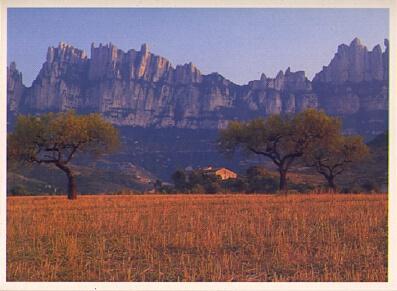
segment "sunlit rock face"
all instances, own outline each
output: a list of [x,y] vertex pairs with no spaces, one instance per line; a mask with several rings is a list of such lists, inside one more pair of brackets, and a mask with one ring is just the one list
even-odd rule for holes
[[312,82],[321,82],[337,84],[342,84],[348,82],[356,83],[366,81],[384,81],[388,79],[388,41],[385,40],[386,51],[382,53],[380,45],[375,46],[371,52],[367,50],[366,46],[362,45],[360,39],[356,38],[348,46],[344,44],[339,46],[336,54],[328,66],[324,66],[322,71],[317,74]]
[[59,43],[57,48],[52,47],[48,48],[46,61],[43,65],[38,75],[34,81],[31,87],[26,90],[21,102],[20,107],[26,111],[61,111],[78,108],[84,106],[84,90],[87,78],[86,78],[89,60],[84,52],[69,45],[64,43]]
[[[272,114],[283,114],[299,112],[307,108],[318,108],[342,117],[366,113],[366,119],[375,122],[377,130],[367,129],[374,131],[388,127],[377,118],[372,118],[371,111],[387,111],[388,97],[388,41],[384,53],[379,45],[371,51],[361,44],[360,40],[354,39],[349,46],[341,44],[329,65],[316,75],[313,81],[308,80],[304,71],[293,72],[289,69],[279,72],[273,79],[262,74],[258,80],[254,80],[245,85],[237,85],[217,73],[205,75],[192,63],[174,66],[166,59],[151,53],[147,45],[143,44],[139,51],[132,49],[125,52],[110,43],[105,45],[91,45],[90,59],[85,52],[70,45],[63,43],[48,49],[47,58],[31,87],[27,88],[22,84],[22,75],[17,71],[14,63],[8,68],[7,89],[8,110],[13,113],[28,112],[63,111],[73,109],[81,112],[99,112],[114,124],[139,127],[222,128],[231,120],[240,119],[244,120]],[[353,132],[360,132],[360,125],[354,122]]]
[[348,46],[344,44],[340,45],[337,52],[328,66],[324,67],[322,71],[315,76],[312,82],[314,91],[318,97],[320,108],[324,108],[328,113],[340,116],[350,122],[345,122],[345,130],[350,133],[360,133],[364,135],[374,135],[382,133],[387,128],[389,83],[389,44],[387,39],[384,43],[386,51],[382,52],[380,45],[376,45],[370,52],[357,37]]

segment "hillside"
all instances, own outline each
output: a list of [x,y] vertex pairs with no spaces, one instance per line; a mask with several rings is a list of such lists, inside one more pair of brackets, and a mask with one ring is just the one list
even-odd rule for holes
[[[151,189],[156,179],[171,183],[171,175],[177,170],[189,167],[198,168],[210,165],[214,167],[226,167],[236,172],[240,175],[244,175],[249,167],[257,165],[264,166],[277,183],[278,174],[271,162],[263,158],[256,156],[247,157],[242,155],[227,157],[221,154],[216,146],[217,131],[174,129],[136,129],[124,127],[120,128],[123,138],[123,149],[118,153],[95,162],[82,160],[74,167],[78,174],[77,180],[79,191],[83,193],[94,193],[115,192],[129,189],[135,191]],[[382,134],[367,143],[370,148],[371,155],[364,160],[354,164],[336,179],[337,185],[344,189],[358,191],[369,191],[373,190],[386,191],[388,183],[388,143],[387,134]],[[17,192],[18,188],[30,193],[53,193],[57,188],[57,193],[66,191],[66,179],[63,173],[56,168],[43,166],[31,166],[23,168],[11,168],[8,172],[8,193]],[[325,184],[323,177],[311,169],[303,168],[299,164],[292,168],[287,178],[291,184],[301,185],[305,184],[317,187]]]
[[[153,181],[153,176],[147,172],[134,166],[127,165],[123,168],[109,164],[106,160],[102,160],[91,166],[73,165],[73,169],[76,173],[76,177],[78,192],[84,194],[113,193],[123,191],[133,191],[138,192],[150,188]],[[8,171],[7,180],[7,194],[40,194],[44,193],[53,194],[59,194],[66,193],[67,180],[65,174],[54,166],[40,165],[33,165],[29,166],[15,168],[11,167]]]

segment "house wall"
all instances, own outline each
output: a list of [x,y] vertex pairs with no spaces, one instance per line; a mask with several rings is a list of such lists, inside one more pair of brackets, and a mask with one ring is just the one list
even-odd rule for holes
[[215,172],[216,175],[220,176],[222,180],[230,179],[233,178],[233,179],[237,178],[237,174],[229,170],[225,169],[220,169]]

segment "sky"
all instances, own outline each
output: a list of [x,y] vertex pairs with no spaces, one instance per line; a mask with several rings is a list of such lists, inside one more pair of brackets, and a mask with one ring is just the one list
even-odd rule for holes
[[248,8],[242,9],[210,8],[205,9],[167,8],[60,8],[8,8],[7,62],[15,61],[18,69],[23,75],[23,83],[29,87],[45,61],[48,47],[57,45],[62,41],[84,50],[90,55],[91,43],[112,43],[117,47],[125,51],[132,49],[139,50],[142,43],[147,43],[151,52],[166,58],[174,65],[193,62],[203,74],[217,72],[237,84],[245,84],[260,77],[261,73],[265,73],[267,77],[274,77],[278,71],[291,67],[291,71],[304,70],[309,80],[326,65],[327,66],[341,43],[349,44],[356,36],[371,50],[378,43],[384,48],[383,41],[389,34],[389,9],[309,9],[305,8],[293,9]]

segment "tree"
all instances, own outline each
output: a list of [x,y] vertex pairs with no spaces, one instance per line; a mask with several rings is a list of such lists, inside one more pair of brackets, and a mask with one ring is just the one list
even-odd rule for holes
[[178,170],[173,173],[171,177],[174,183],[175,189],[180,192],[191,193],[206,193],[213,194],[219,192],[221,189],[220,185],[221,179],[216,175],[207,173],[207,172],[200,169],[197,170],[189,171]]
[[101,154],[111,152],[117,148],[119,144],[119,138],[117,129],[113,127],[110,123],[106,121],[98,114],[81,115],[77,115],[72,111],[64,113],[49,113],[38,116],[26,115],[28,116],[20,115],[17,120],[13,132],[8,135],[8,159],[26,163],[49,164],[53,164],[64,172],[68,179],[68,199],[77,199],[77,193],[74,173],[70,167],[69,162],[76,156],[80,154],[90,154],[96,157]]
[[247,169],[246,174],[248,185],[248,193],[273,193],[277,191],[277,178],[272,176],[264,167],[258,166],[254,166]]
[[261,118],[246,122],[233,121],[228,124],[227,128],[220,131],[219,146],[222,151],[231,154],[235,152],[238,148],[242,148],[246,153],[251,153],[262,156],[271,160],[277,168],[279,173],[279,188],[282,192],[287,190],[287,174],[290,168],[296,159],[302,157],[311,144],[326,137],[337,134],[340,124],[339,120],[313,109],[308,109],[293,116],[273,115],[265,119]]
[[369,149],[365,144],[361,136],[346,136],[340,135],[325,139],[312,145],[310,150],[305,153],[304,158],[306,165],[315,168],[317,172],[321,174],[327,181],[329,188],[335,191],[336,189],[335,178],[344,172],[348,164],[361,160],[369,155]]
[[154,185],[154,189],[156,193],[161,193],[163,187],[162,183],[163,184],[161,180],[157,179],[156,178],[156,182],[155,180],[153,187]]
[[171,178],[172,178],[176,190],[182,192],[186,191],[187,183],[187,178],[185,172],[182,170],[178,170],[173,173]]

